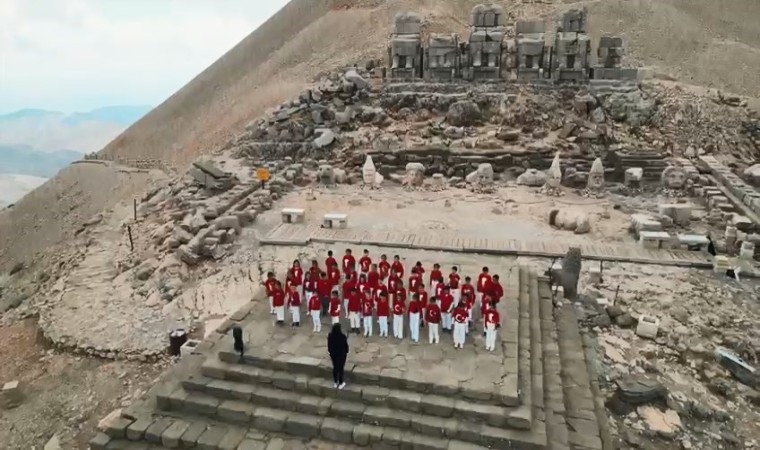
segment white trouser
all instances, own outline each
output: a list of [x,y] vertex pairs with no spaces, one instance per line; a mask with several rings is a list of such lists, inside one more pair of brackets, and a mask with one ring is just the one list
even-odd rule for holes
[[290,310],[292,317],[292,322],[295,323],[300,323],[300,307],[298,306],[292,306],[291,305]]
[[490,323],[486,327],[486,340],[485,338],[486,343],[485,345],[487,350],[491,351],[495,351],[495,346],[497,333],[495,324]]
[[372,316],[363,316],[364,335],[368,337],[372,336],[373,332],[373,329]]
[[453,337],[455,346],[463,347],[465,340],[467,324],[463,323],[455,322],[454,327]]
[[483,293],[481,292],[476,292],[476,303],[478,306],[482,305],[483,297]]
[[446,312],[442,314],[442,320],[443,326],[442,324],[443,329],[448,330],[452,329],[452,319],[453,321],[452,315],[450,312]]
[[410,334],[412,341],[417,342],[419,341],[420,317],[420,313],[410,313],[409,318]]
[[437,282],[433,281],[431,281],[429,285],[429,289],[428,290],[429,294],[431,297],[435,295],[436,288],[437,284]]
[[331,316],[332,320],[331,323],[334,324],[340,323],[340,316]]
[[360,326],[360,316],[358,312],[350,312],[349,314],[350,328],[353,329],[358,329]]
[[458,304],[461,299],[461,289],[451,289],[450,292],[454,300],[454,304]]
[[270,312],[272,314],[274,313],[273,298],[273,296],[269,296],[268,299],[269,300]]
[[394,313],[393,320],[393,325],[394,337],[395,337],[399,339],[403,339],[403,315],[395,315]]
[[350,317],[349,316],[348,305],[348,299],[346,298],[344,298],[343,303],[343,310],[346,311],[346,318]]
[[379,331],[379,335],[382,337],[387,337],[388,335],[388,317],[386,316],[378,316]]
[[429,343],[439,343],[439,324],[436,324],[428,323]]
[[274,307],[274,309],[276,316],[276,320],[279,321],[284,321],[285,317],[285,313],[284,306],[276,306],[278,307]]
[[312,318],[313,324],[313,331],[317,332],[321,331],[321,320],[320,315],[321,311],[319,310],[314,310],[310,312]]

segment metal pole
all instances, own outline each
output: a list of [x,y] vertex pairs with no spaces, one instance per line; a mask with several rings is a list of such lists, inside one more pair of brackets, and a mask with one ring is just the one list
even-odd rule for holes
[[132,233],[131,228],[132,227],[128,225],[127,228],[131,251],[134,251],[134,246]]

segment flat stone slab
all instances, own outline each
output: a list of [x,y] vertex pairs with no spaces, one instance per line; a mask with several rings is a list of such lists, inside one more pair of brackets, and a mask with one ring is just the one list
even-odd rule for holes
[[[325,228],[313,225],[297,224],[281,224],[260,240],[262,245],[302,246],[312,242],[374,245],[384,247],[487,254],[542,257],[553,258],[564,257],[570,245],[555,241],[529,241],[479,238],[435,232],[422,235],[392,231]],[[580,245],[584,259],[687,267],[710,268],[711,264],[706,256],[687,251],[673,250],[655,250],[599,243]]]

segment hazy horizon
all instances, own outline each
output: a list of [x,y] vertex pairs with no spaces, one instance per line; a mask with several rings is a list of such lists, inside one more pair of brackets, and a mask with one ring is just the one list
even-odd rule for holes
[[0,4],[0,46],[0,83],[5,89],[0,90],[0,116],[28,108],[71,113],[86,112],[113,105],[158,105],[210,65],[285,5],[288,0],[227,0],[222,4],[204,0],[133,0],[126,2],[111,0],[3,0]]

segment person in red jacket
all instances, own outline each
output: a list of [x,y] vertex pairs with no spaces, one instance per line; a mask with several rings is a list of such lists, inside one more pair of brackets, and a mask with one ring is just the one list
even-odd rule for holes
[[468,313],[463,301],[460,301],[453,312],[454,324],[454,329],[453,336],[455,348],[463,348],[465,341],[468,318]]
[[381,254],[381,259],[378,265],[381,280],[383,283],[387,283],[387,279],[391,271],[391,266],[387,259],[387,255]]
[[[325,261],[325,265],[327,269],[328,268],[335,266],[333,265],[337,265],[337,261],[334,257],[333,252],[332,250],[329,250],[327,254],[328,255]],[[313,261],[316,262],[316,261],[317,260]]]
[[329,313],[331,317],[332,324],[337,324],[340,322],[341,306],[341,301],[338,295],[338,291],[333,291],[329,301]]
[[425,326],[426,311],[429,301],[429,297],[424,285],[420,283],[417,289],[417,293],[419,296],[420,303],[422,308],[420,316],[421,327]]
[[498,305],[504,294],[503,286],[500,284],[500,280],[499,275],[494,275],[491,283],[489,287],[489,294],[494,304]]
[[419,289],[419,286],[423,286],[423,280],[421,275],[415,266],[412,270],[411,275],[409,279],[409,289],[412,294],[417,293]]
[[284,325],[285,310],[285,293],[283,289],[282,284],[276,279],[272,293],[272,299],[278,325]]
[[298,286],[294,284],[290,285],[290,290],[288,294],[288,306],[290,310],[292,319],[292,326],[296,327],[300,327],[300,315],[301,299],[301,295],[298,291]]
[[321,302],[319,296],[314,292],[309,299],[308,306],[309,312],[312,318],[313,326],[313,332],[321,332],[321,319],[320,315],[321,309]]
[[367,291],[364,294],[362,302],[362,318],[364,329],[364,337],[371,337],[373,333],[373,323],[374,301],[373,297],[371,292]]
[[350,332],[359,333],[360,331],[360,323],[361,305],[362,297],[358,289],[354,288],[349,295],[348,302],[348,313],[350,325]]
[[266,293],[268,298],[270,306],[270,314],[275,314],[273,302],[273,293],[275,286],[278,281],[276,280],[274,272],[268,272],[266,281],[263,283],[265,287]]
[[329,281],[325,272],[321,272],[320,277],[317,282],[317,292],[319,296],[322,303],[322,314],[327,315],[329,305],[330,301],[330,295],[332,288],[330,281]]
[[449,280],[448,285],[450,289],[451,294],[457,304],[461,299],[461,278],[458,272],[458,266],[453,266],[450,274],[449,275]]
[[367,280],[369,285],[372,290],[373,296],[382,283],[377,264],[372,264],[370,270],[367,275]]
[[379,328],[379,333],[380,337],[388,337],[388,318],[390,314],[390,306],[387,294],[387,292],[380,291],[378,295],[377,306],[377,313]]
[[420,317],[422,310],[422,306],[419,299],[419,294],[413,294],[412,299],[409,304],[409,323],[411,339],[414,342],[419,342]]
[[465,282],[462,286],[461,292],[462,294],[462,301],[464,302],[469,314],[468,325],[466,332],[469,332],[469,326],[471,326],[472,318],[472,310],[476,302],[476,293],[474,288],[471,283],[471,279],[469,276],[465,278]]
[[392,307],[393,307],[393,326],[394,336],[398,339],[403,339],[403,323],[404,313],[406,309],[405,298],[405,290],[401,286],[394,295]]
[[359,281],[357,285],[357,287],[359,291],[359,293],[363,295],[366,291],[372,293],[371,287],[368,282],[366,275],[363,274],[359,276]]
[[501,321],[499,313],[496,308],[495,304],[492,302],[488,307],[485,318],[486,340],[486,350],[491,351],[495,351],[497,333],[497,329],[500,327]]
[[395,272],[391,272],[388,278],[387,284],[389,293],[392,295],[394,295],[400,285],[401,281],[400,279]]
[[437,302],[436,296],[432,296],[426,310],[426,320],[428,324],[429,344],[438,344],[440,339],[439,334],[439,325],[441,321],[441,309]]
[[478,304],[481,304],[483,299],[483,295],[486,291],[492,280],[488,267],[483,267],[481,274],[479,274],[476,287],[477,299]]
[[453,328],[453,322],[452,315],[455,303],[454,299],[450,292],[450,289],[447,287],[443,289],[443,292],[440,298],[440,307],[442,318],[442,327],[444,331],[451,332]]
[[363,256],[359,260],[360,273],[363,274],[368,275],[372,264],[372,261],[369,255],[369,250],[365,249],[363,251]]
[[398,255],[394,255],[394,260],[391,266],[391,271],[400,279],[402,279],[404,275],[404,267],[401,261],[400,260],[400,256]]
[[351,249],[346,249],[345,254],[342,259],[342,265],[344,273],[350,273],[355,271],[356,262],[355,258],[352,254]]
[[443,278],[440,278],[437,282],[436,284],[432,295],[433,295],[439,298],[443,293],[444,289],[446,288],[446,284],[444,283]]
[[304,273],[304,290],[305,298],[311,299],[313,295],[317,294],[317,283],[319,276],[318,272],[314,277],[311,270]]
[[357,288],[357,284],[354,280],[350,273],[345,275],[345,280],[342,286],[343,309],[345,312],[347,319],[348,317],[348,300],[351,293],[353,289]]
[[291,269],[292,284],[296,285],[299,292],[303,297],[304,293],[304,272],[299,260],[294,260]]
[[430,273],[429,278],[429,282],[427,286],[429,292],[431,296],[438,296],[435,292],[436,287],[442,277],[442,273],[440,269],[440,264],[435,263]]
[[341,278],[341,273],[336,263],[327,269],[328,280],[330,281],[331,286],[331,290],[333,290],[339,286]]

